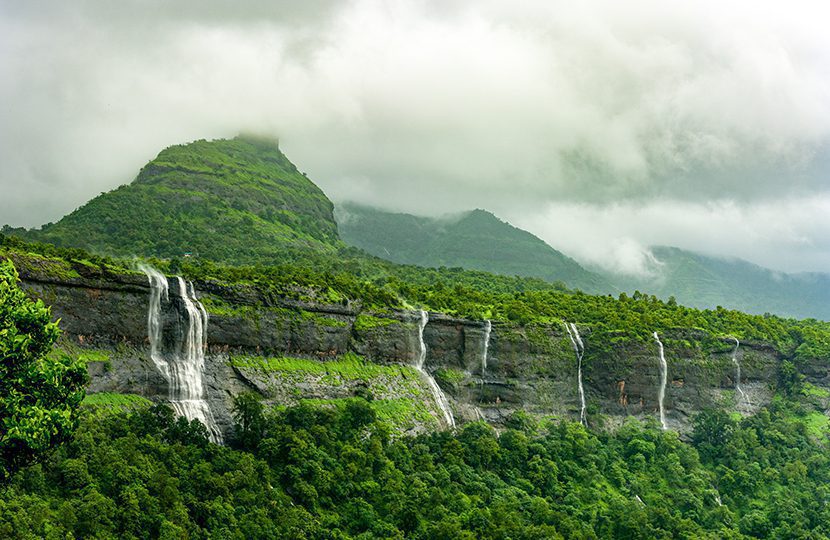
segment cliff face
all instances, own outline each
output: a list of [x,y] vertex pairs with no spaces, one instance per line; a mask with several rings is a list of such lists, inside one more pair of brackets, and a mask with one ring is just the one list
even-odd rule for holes
[[[210,314],[204,379],[207,399],[221,429],[228,431],[233,422],[230,411],[233,395],[252,389],[272,404],[288,404],[307,399],[336,403],[337,398],[373,394],[380,414],[387,414],[404,432],[435,428],[442,418],[422,374],[413,368],[419,353],[418,312],[396,311],[369,314],[354,306],[315,304],[272,298],[251,287],[198,282],[194,288]],[[458,422],[483,418],[497,424],[518,409],[537,415],[560,415],[579,418],[576,358],[566,331],[561,325],[535,325],[523,327],[501,323],[492,324],[486,368],[481,364],[485,343],[485,324],[432,313],[422,335],[428,350],[424,368],[432,374],[447,396]],[[150,287],[144,274],[112,274],[80,267],[62,276],[29,261],[17,261],[25,289],[51,306],[64,331],[65,347],[89,356],[90,392],[110,391],[140,394],[155,400],[168,399],[167,382],[150,359],[147,322]],[[783,355],[765,343],[742,343],[737,353],[745,399],[735,392],[734,341],[718,340],[697,331],[678,329],[661,336],[669,368],[665,402],[669,428],[686,431],[692,414],[717,403],[747,414],[770,402]],[[591,328],[579,326],[586,351],[583,376],[590,423],[612,427],[630,416],[657,418],[659,374],[658,350],[654,341],[592,342]],[[807,362],[801,368],[810,383],[829,388],[828,365]],[[712,353],[704,354],[699,344],[708,341]]]

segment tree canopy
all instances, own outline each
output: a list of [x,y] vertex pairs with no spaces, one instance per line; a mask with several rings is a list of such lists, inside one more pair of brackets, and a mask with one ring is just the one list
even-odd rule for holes
[[32,301],[19,289],[17,272],[11,261],[0,261],[0,462],[3,478],[7,478],[11,472],[70,436],[77,419],[77,409],[84,396],[84,388],[87,378],[85,367],[76,360],[65,355],[50,354],[60,332],[57,323],[51,321],[50,310],[39,301]]

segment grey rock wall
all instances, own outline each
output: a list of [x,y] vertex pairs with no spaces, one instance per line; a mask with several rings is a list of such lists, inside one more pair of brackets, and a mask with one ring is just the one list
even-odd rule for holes
[[[360,381],[333,381],[319,377],[293,381],[260,370],[231,367],[231,356],[289,356],[326,362],[352,352],[380,365],[413,365],[418,354],[417,312],[397,311],[366,314],[358,306],[326,305],[291,301],[267,296],[253,288],[196,282],[196,291],[210,311],[205,381],[208,400],[222,429],[230,429],[232,396],[252,389],[273,403],[287,403],[303,397],[320,399],[343,397],[359,392]],[[432,313],[423,335],[428,349],[426,365],[447,395],[456,416],[462,422],[483,417],[497,425],[515,411],[579,418],[575,356],[562,325],[533,325],[525,327],[493,322],[486,370],[482,374],[481,357],[484,347],[484,323]],[[60,321],[67,341],[77,347],[108,350],[109,363],[90,363],[90,392],[111,391],[137,393],[155,400],[167,400],[166,382],[150,360],[147,333],[148,284],[144,275],[88,275],[64,280],[25,267],[20,270],[24,288],[34,297],[42,298]],[[685,431],[695,413],[714,404],[730,406],[747,415],[770,401],[782,355],[766,343],[741,344],[742,383],[750,398],[742,404],[735,399],[731,342],[724,341],[706,356],[697,344],[714,338],[683,329],[661,336],[667,349],[668,381],[665,404],[670,428]],[[651,340],[621,344],[595,343],[590,328],[579,326],[585,344],[584,381],[591,423],[613,426],[631,415],[656,419],[659,373],[656,344]],[[411,371],[401,370],[400,380],[382,381],[390,396],[395,396],[396,384],[409,390],[398,394],[419,395],[431,412],[437,411],[427,391],[414,390]],[[827,364],[817,361],[803,366],[809,382],[830,388]]]

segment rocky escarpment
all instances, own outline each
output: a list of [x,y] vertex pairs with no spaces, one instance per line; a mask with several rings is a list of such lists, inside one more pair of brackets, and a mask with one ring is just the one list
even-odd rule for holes
[[[232,396],[247,390],[258,392],[268,403],[289,404],[304,399],[333,403],[342,397],[372,395],[379,410],[406,431],[434,427],[441,422],[437,404],[415,365],[419,352],[418,311],[364,312],[358,304],[327,304],[274,297],[252,286],[229,285],[208,281],[195,283],[195,289],[210,314],[205,373],[206,397],[222,430],[230,429]],[[425,367],[443,389],[458,422],[483,418],[498,425],[518,409],[533,414],[579,417],[576,362],[567,333],[561,324],[519,326],[493,321],[485,370],[481,359],[485,348],[485,323],[432,313],[422,335],[427,348]],[[92,377],[90,392],[110,391],[136,393],[157,400],[168,399],[167,382],[150,359],[146,317],[151,288],[142,273],[111,272],[82,264],[58,268],[60,261],[36,258],[16,261],[26,291],[50,304],[64,331],[64,346],[87,356]],[[677,329],[661,334],[669,367],[665,403],[669,428],[685,431],[693,414],[712,405],[728,406],[746,415],[770,401],[783,355],[765,343],[742,343],[738,351],[746,400],[735,397],[734,342],[687,329]],[[656,344],[650,340],[594,339],[590,327],[577,324],[585,344],[584,380],[590,424],[614,426],[629,415],[657,419],[659,370]],[[819,361],[799,365],[808,381],[829,388],[828,366]]]

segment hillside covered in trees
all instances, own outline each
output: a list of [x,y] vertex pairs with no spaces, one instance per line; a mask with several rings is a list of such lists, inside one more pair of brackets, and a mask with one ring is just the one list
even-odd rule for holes
[[498,539],[515,538],[827,538],[830,512],[825,501],[830,472],[830,448],[816,439],[806,410],[810,397],[782,400],[754,417],[738,420],[716,410],[699,416],[690,442],[680,441],[675,433],[632,421],[613,433],[591,432],[576,422],[539,422],[519,415],[512,419],[512,427],[498,435],[484,423],[471,423],[455,433],[442,432],[415,438],[392,438],[361,397],[336,410],[301,406],[284,410],[262,411],[256,400],[243,395],[238,400],[236,437],[227,448],[210,444],[203,425],[174,419],[169,407],[101,401],[85,406],[82,422],[73,439],[44,461],[20,471],[0,494],[0,534],[7,538],[180,538],[475,538]]
[[[0,235],[0,257],[39,275],[72,284],[84,277],[137,273],[135,255],[163,272],[235,291],[254,290],[263,298],[364,309],[380,315],[392,309],[423,310],[482,322],[491,321],[528,328],[572,321],[591,329],[591,347],[585,361],[609,355],[626,343],[652,341],[652,333],[682,330],[703,337],[666,344],[691,350],[704,359],[731,338],[768,344],[783,358],[768,383],[775,397],[755,415],[745,417],[719,406],[696,413],[688,436],[661,429],[657,422],[630,419],[611,429],[598,429],[562,418],[514,413],[496,430],[485,422],[468,422],[452,430],[405,437],[378,415],[371,392],[338,401],[300,400],[298,405],[265,407],[257,393],[239,393],[233,400],[234,431],[224,445],[212,444],[202,423],[176,418],[169,404],[127,394],[88,394],[77,414],[78,392],[74,392],[56,448],[43,447],[34,462],[13,470],[0,488],[0,536],[16,538],[549,538],[830,538],[828,416],[830,392],[806,382],[803,363],[830,360],[830,325],[813,319],[799,320],[722,309],[694,309],[649,294],[589,295],[557,282],[454,267],[427,268],[384,261],[340,242],[328,200],[272,147],[239,139],[169,148],[130,185],[100,197],[57,224],[20,235],[58,244],[27,242],[14,235]],[[227,157],[253,151],[256,165],[291,177],[273,179]],[[193,200],[177,209],[154,210],[170,193]],[[158,226],[169,227],[174,237],[150,234]],[[286,208],[269,217],[276,196]],[[181,252],[184,244],[200,246],[187,256]],[[218,147],[215,165],[203,165]],[[129,222],[149,218],[130,231]],[[77,356],[71,363],[95,361]],[[217,215],[241,218],[225,222]]]
[[430,267],[460,267],[503,275],[541,278],[552,282],[561,281],[569,287],[591,293],[608,293],[615,288],[602,277],[580,266],[577,262],[551,247],[540,239],[501,220],[489,212],[478,209],[458,215],[437,219],[385,212],[352,204],[339,205],[335,212],[341,237],[346,243],[360,248],[375,256],[399,263]]
[[200,141],[168,147],[141,169],[134,181],[95,198],[57,222],[32,231],[15,229],[14,233],[28,238],[61,246],[85,248],[99,253],[128,256],[180,257],[187,254],[233,263],[262,263],[289,260],[295,251],[333,251],[339,244],[332,204],[319,188],[299,171],[278,148],[277,141],[249,136],[240,136],[231,140]]

